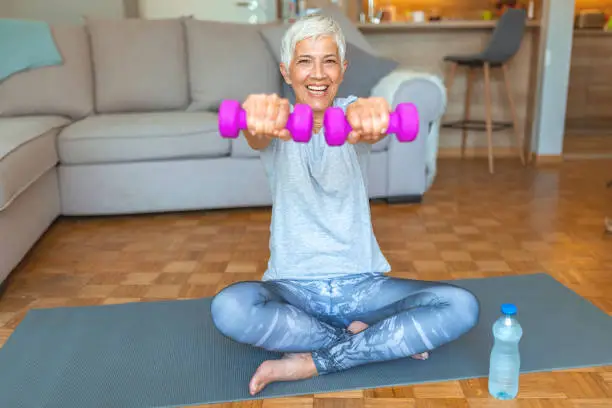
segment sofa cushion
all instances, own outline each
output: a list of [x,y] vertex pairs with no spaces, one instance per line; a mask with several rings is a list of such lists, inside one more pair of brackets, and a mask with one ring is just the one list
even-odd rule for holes
[[120,114],[96,115],[74,123],[64,129],[58,137],[58,146],[60,161],[64,164],[81,164],[190,158],[206,158],[230,155],[230,141],[221,137],[218,132],[217,115],[209,112],[151,112]]
[[6,208],[17,196],[46,172],[57,164],[58,160],[55,139],[60,129],[70,122],[63,117],[42,116],[40,117],[28,117],[0,118],[0,210]]
[[20,115],[26,116],[49,115],[67,116],[73,119],[79,119],[93,112],[93,80],[88,35],[83,25],[52,25],[53,36],[61,54],[63,61],[62,65],[38,68],[14,74],[5,81],[0,83],[0,116],[6,117]]
[[375,152],[379,152],[386,151],[388,148],[391,140],[389,139],[397,136],[393,135],[389,135],[384,138],[378,142],[373,144],[372,147],[372,151]]
[[251,93],[275,93],[280,95],[282,78],[278,64],[273,54],[269,52],[266,42],[259,34],[258,25],[224,22],[193,20],[185,20],[187,44],[188,44],[190,89],[192,100],[189,110],[215,110],[223,99],[232,99],[243,101]]
[[239,135],[236,139],[231,139],[231,156],[238,158],[258,158],[260,155],[259,151],[254,149],[250,147],[243,133],[241,131]]
[[146,20],[136,19],[105,20],[99,19],[88,19],[87,24],[90,34],[96,86],[95,100],[97,113],[106,113],[162,111],[185,109],[189,102],[186,47],[184,37],[183,19]]

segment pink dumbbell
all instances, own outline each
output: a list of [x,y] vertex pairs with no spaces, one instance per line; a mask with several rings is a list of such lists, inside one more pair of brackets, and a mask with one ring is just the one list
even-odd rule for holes
[[[416,139],[419,131],[419,118],[417,109],[415,105],[410,103],[401,103],[396,107],[396,111],[390,114],[389,126],[385,134],[396,134],[398,141],[403,142],[410,142]],[[325,138],[329,146],[338,146],[345,143],[349,133],[352,129],[346,118],[342,108],[335,107],[329,108],[325,111],[323,124],[325,129]]]
[[[241,106],[240,102],[233,100],[225,100],[220,104],[218,119],[219,131],[223,138],[237,138],[241,130],[247,129],[247,121],[246,112]],[[286,128],[291,134],[294,141],[299,142],[309,142],[312,136],[313,124],[313,116],[312,109],[307,105],[296,104],[287,121]]]

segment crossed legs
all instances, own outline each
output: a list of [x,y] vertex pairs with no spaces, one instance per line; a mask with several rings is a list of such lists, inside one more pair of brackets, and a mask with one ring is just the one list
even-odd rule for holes
[[264,362],[254,375],[250,385],[251,394],[256,394],[270,382],[302,379],[344,370],[367,363],[420,355],[458,338],[475,326],[479,313],[478,301],[470,292],[449,284],[393,278],[379,274],[360,274],[335,279],[315,280],[286,280],[255,282],[243,282],[231,285],[224,289],[213,299],[211,311],[214,323],[221,333],[239,342],[286,354],[283,359]]

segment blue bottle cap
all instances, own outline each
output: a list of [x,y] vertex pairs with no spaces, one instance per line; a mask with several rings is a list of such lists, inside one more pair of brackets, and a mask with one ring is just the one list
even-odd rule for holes
[[515,315],[517,312],[517,307],[513,304],[503,304],[501,307],[501,311],[503,314],[510,315]]

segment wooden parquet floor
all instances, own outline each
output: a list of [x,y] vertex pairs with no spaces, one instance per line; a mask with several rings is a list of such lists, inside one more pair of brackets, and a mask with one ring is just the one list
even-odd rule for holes
[[[612,177],[612,161],[575,161],[548,168],[523,168],[515,160],[497,160],[495,175],[489,175],[484,161],[445,160],[440,162],[436,183],[421,205],[402,205],[372,204],[373,222],[381,246],[391,262],[394,276],[428,279],[450,279],[519,274],[546,271],[608,313],[612,313],[612,236],[604,233],[604,217],[612,215],[612,190],[604,186]],[[267,208],[173,214],[72,219],[59,219],[12,275],[5,293],[0,300],[0,345],[5,341],[29,309],[70,305],[85,305],[209,296],[232,282],[261,277],[266,265],[270,213]],[[501,407],[541,408],[612,408],[612,366],[569,371],[522,375],[519,399],[500,403],[488,397],[486,379],[465,380],[413,386],[209,406],[215,408],[494,408]]]

